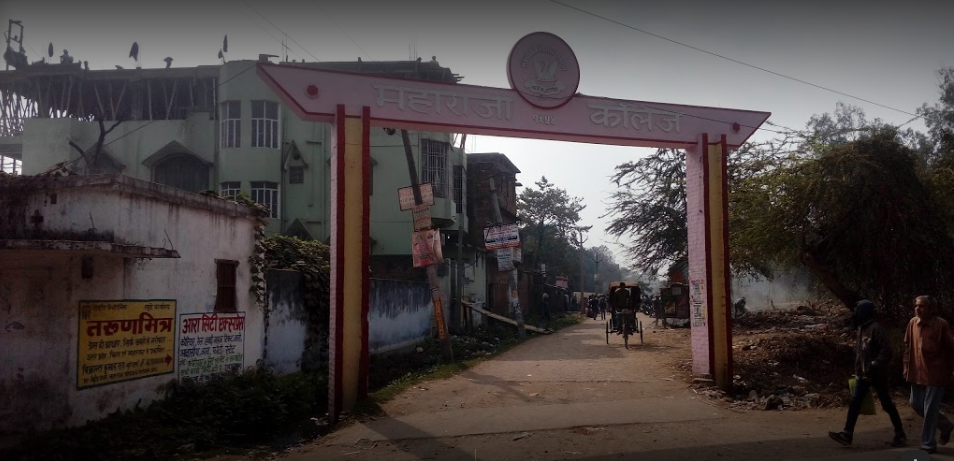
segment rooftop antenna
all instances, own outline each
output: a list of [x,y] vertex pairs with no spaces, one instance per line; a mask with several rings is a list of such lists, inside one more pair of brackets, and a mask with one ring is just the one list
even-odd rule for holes
[[285,59],[283,60],[287,63],[289,59],[288,55],[288,52],[290,49],[287,44],[288,37],[286,33],[284,36],[282,46],[283,44],[283,52]]

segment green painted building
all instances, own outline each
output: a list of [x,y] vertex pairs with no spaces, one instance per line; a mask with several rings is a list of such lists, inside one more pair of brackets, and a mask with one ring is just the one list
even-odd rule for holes
[[[22,161],[22,174],[40,174],[57,167],[85,174],[118,173],[195,192],[213,190],[227,197],[241,192],[270,208],[271,216],[266,232],[329,241],[329,180],[331,124],[300,121],[256,74],[256,61],[234,61],[223,64],[188,68],[85,70],[78,64],[46,64],[0,72],[0,152]],[[435,203],[431,209],[433,223],[447,238],[443,256],[453,262],[441,266],[442,289],[448,299],[460,297],[480,301],[486,298],[483,253],[466,235],[468,228],[466,157],[458,135],[436,132],[410,132],[417,177],[434,187]],[[372,168],[371,205],[372,277],[421,281],[424,272],[410,267],[411,212],[399,210],[398,189],[411,184],[400,131],[372,127],[371,144]],[[323,69],[456,84],[461,78],[435,62],[435,61],[287,63]],[[456,245],[459,233],[465,234],[460,247]]]

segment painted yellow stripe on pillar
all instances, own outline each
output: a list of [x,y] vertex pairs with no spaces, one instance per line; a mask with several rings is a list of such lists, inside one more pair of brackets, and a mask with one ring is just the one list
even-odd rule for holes
[[347,229],[344,236],[343,266],[344,278],[343,302],[342,361],[342,408],[351,410],[357,401],[359,373],[361,361],[361,349],[362,333],[361,329],[362,291],[367,288],[363,286],[361,262],[363,258],[362,226],[364,217],[363,200],[362,147],[362,122],[360,118],[347,118],[345,122],[344,183],[344,222],[340,224],[342,229]]
[[723,151],[721,143],[707,145],[706,160],[709,172],[708,193],[709,201],[706,205],[709,212],[710,254],[709,267],[711,284],[708,288],[712,292],[711,320],[713,327],[709,345],[714,351],[714,363],[710,366],[714,373],[713,377],[717,385],[724,387],[731,383],[731,376],[729,376],[729,353],[727,339],[729,334],[727,320],[729,314],[726,289],[728,275],[725,270],[725,242],[729,235],[724,235],[724,222],[726,218],[723,206],[723,191],[726,181],[723,177],[722,160],[727,153]]

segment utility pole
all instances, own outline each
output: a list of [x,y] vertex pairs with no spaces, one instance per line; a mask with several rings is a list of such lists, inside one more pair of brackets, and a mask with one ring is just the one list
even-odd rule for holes
[[[461,216],[458,222],[457,245],[457,268],[456,272],[457,290],[457,304],[456,308],[463,320],[467,332],[473,331],[469,316],[463,306],[463,273],[464,269],[463,254],[463,239],[464,233],[463,222],[467,215],[467,208],[466,204],[467,200],[466,181],[466,172],[462,167],[461,172],[460,186],[461,188]],[[465,148],[466,133],[462,133],[460,141],[460,149],[462,154],[466,155]],[[458,322],[457,328],[461,327]]]
[[[443,360],[447,363],[453,362],[453,352],[449,337],[447,333],[443,312],[440,284],[435,265],[432,264],[425,267],[432,295],[432,300],[434,308],[438,332],[438,337],[441,343]],[[401,131],[415,202],[418,206],[424,204],[420,190],[420,186],[414,161],[412,148],[407,130],[402,129]]]
[[597,282],[599,281],[599,264],[603,259],[601,254],[597,253],[596,252],[596,256],[592,258],[595,264],[594,277],[594,291],[599,293],[599,287]]
[[581,312],[585,312],[585,301],[583,294],[585,291],[585,281],[584,258],[585,251],[582,244],[586,242],[583,236],[583,229],[577,229],[577,238],[576,238],[580,253],[579,257],[580,277],[580,297],[579,304]]
[[[517,324],[519,337],[525,337],[526,333],[525,325],[519,300],[518,288],[517,271],[516,266],[510,272],[508,287],[511,313]],[[489,178],[489,184],[492,196],[492,201],[495,215],[496,225],[502,225],[502,215],[500,209],[499,199],[493,178]]]

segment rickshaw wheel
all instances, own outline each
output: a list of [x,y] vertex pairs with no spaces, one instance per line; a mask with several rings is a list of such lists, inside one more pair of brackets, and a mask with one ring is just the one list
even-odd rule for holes
[[610,330],[609,323],[607,320],[606,327],[606,344],[609,344],[609,340]]

